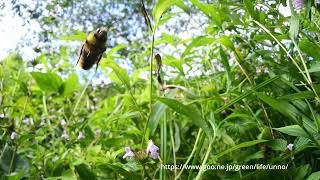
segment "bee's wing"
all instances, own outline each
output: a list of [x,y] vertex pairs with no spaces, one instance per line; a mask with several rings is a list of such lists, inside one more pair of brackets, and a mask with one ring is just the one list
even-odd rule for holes
[[78,64],[83,52],[84,44],[83,44],[81,48],[77,62],[76,66]]

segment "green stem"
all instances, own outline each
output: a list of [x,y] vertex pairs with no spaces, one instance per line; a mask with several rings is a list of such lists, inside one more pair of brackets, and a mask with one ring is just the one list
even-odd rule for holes
[[[201,136],[202,130],[203,129],[199,129],[196,139],[196,140],[193,147],[192,151],[189,156],[187,160],[184,164],[185,165],[187,165],[190,161],[197,149],[197,145]],[[181,169],[181,170],[175,178],[175,180],[177,180],[181,175],[184,169]]]
[[96,73],[96,71],[91,78],[87,83],[86,85],[82,91],[80,96],[77,101],[71,114],[69,118],[69,120],[70,122],[72,118],[77,109],[80,102],[85,92],[89,85]]
[[153,57],[154,49],[155,33],[155,28],[152,32],[152,44],[151,48],[150,63],[150,84],[149,101],[149,106],[150,110],[149,111],[149,115],[146,123],[144,129],[143,137],[141,145],[143,147],[146,134],[148,125],[149,123],[152,112],[152,82],[153,84],[152,73],[153,69],[152,67]]
[[205,168],[203,168],[205,165],[207,161],[212,148],[212,142],[214,141],[210,141],[209,146],[207,150],[206,154],[201,165],[201,167],[196,178],[196,180],[202,179],[201,178],[201,177],[203,173],[205,170]]

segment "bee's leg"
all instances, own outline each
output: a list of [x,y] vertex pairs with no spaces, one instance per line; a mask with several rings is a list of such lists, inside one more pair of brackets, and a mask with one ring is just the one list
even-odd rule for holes
[[97,71],[98,66],[101,59],[102,59],[102,55],[100,55],[96,64],[98,64],[96,66],[96,70],[94,71]]
[[80,52],[77,62],[76,66],[79,62],[80,58],[81,57],[83,52],[84,44],[83,44],[81,48]]

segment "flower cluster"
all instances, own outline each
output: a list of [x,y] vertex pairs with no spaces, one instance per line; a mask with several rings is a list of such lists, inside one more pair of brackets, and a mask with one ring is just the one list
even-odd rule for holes
[[304,6],[304,0],[293,0],[292,2],[294,7],[297,11],[301,10]]
[[[158,154],[159,147],[158,147],[154,144],[152,140],[149,140],[147,148],[145,152],[142,153],[144,154],[149,155],[154,159],[158,159],[159,157],[159,152]],[[128,158],[126,157],[133,158],[135,155],[135,153],[129,148],[131,147],[125,147],[125,153],[123,157],[124,158]],[[141,153],[137,152],[136,155],[142,156],[141,155]]]

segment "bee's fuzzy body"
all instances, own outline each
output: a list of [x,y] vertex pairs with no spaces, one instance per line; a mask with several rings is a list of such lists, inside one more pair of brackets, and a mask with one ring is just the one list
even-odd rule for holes
[[92,32],[87,36],[86,40],[82,46],[80,52],[79,57],[77,63],[82,69],[87,70],[91,68],[94,64],[98,65],[102,57],[102,55],[106,50],[107,33],[107,29],[105,28],[100,28],[95,31],[96,32]]

